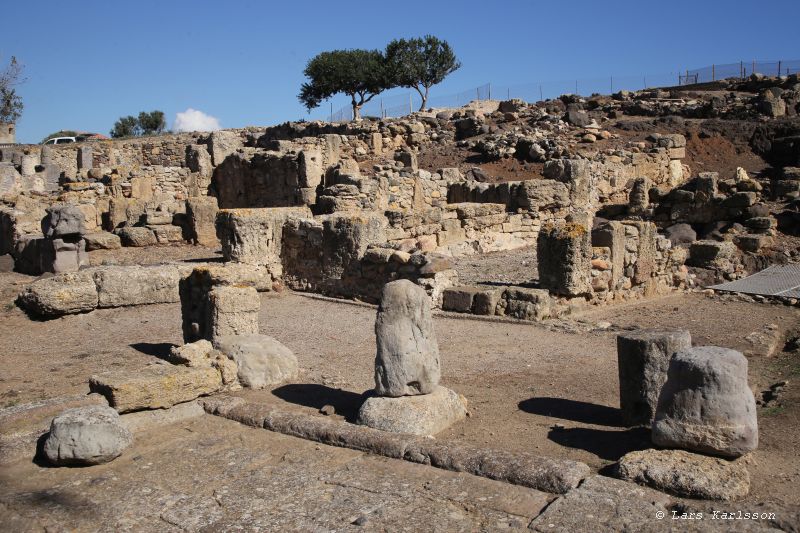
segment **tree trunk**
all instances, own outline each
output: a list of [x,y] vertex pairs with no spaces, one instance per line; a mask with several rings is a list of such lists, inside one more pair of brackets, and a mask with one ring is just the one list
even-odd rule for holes
[[425,90],[423,94],[423,92],[418,90],[422,100],[421,105],[419,109],[419,111],[424,111],[426,107],[427,104],[429,88],[425,86]]
[[360,103],[356,101],[355,95],[351,95],[351,102],[353,114],[353,121],[361,121],[361,115],[360,110],[364,102],[362,95]]

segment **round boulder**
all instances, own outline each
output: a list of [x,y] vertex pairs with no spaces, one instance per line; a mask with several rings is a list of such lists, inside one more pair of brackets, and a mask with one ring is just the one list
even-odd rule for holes
[[748,361],[740,352],[725,348],[708,346],[691,348],[677,352],[670,361],[667,378],[659,397],[652,429],[652,439],[655,444],[669,448],[682,448],[698,452],[729,457],[738,457],[756,449],[758,444],[758,429],[755,399],[748,383]]
[[132,442],[132,434],[121,424],[119,415],[115,409],[105,406],[85,406],[66,410],[54,418],[51,424],[50,432],[44,444],[44,453],[51,463],[57,465],[92,465],[106,463],[118,457]]
[[237,376],[241,385],[245,387],[260,389],[268,386],[275,385],[295,377],[298,371],[297,359],[291,350],[275,339],[266,335],[254,334],[230,335],[218,337],[214,342],[214,347],[236,363],[238,369]]

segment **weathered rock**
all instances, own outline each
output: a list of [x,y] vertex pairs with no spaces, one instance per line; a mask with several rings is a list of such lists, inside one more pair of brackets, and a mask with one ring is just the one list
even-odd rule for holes
[[132,247],[140,247],[156,245],[158,242],[154,233],[150,229],[143,227],[126,226],[117,230],[117,234],[120,238],[123,246]]
[[[271,290],[273,279],[268,270],[264,267],[235,263],[226,263],[219,265],[212,265],[193,268],[191,273],[180,281],[179,286],[184,341],[188,343],[201,339],[213,340],[214,320],[221,312],[214,308],[215,302],[211,301],[210,292],[219,286],[230,286],[240,290],[231,292],[231,296],[242,293],[244,288],[251,287],[259,291]],[[249,303],[245,307],[250,309],[246,322],[251,325],[249,333],[257,333],[257,329],[253,329],[253,324],[257,325],[257,300],[250,291],[245,291],[249,297]],[[224,298],[224,290],[216,296]],[[228,332],[229,335],[237,332]]]
[[51,207],[46,210],[47,215],[42,221],[42,232],[46,237],[51,238],[77,235],[81,235],[85,233],[85,215],[78,206],[72,205],[59,205]]
[[249,334],[245,335],[231,335],[219,337],[215,340],[214,347],[236,363],[239,382],[246,387],[259,389],[278,384],[296,377],[298,370],[298,362],[292,351],[274,338],[264,335]]
[[258,334],[259,329],[258,322],[258,315],[260,308],[260,298],[255,288],[251,286],[216,286],[209,293],[209,315],[208,332],[212,341],[220,337],[231,335],[237,335]]
[[464,418],[467,412],[467,403],[464,397],[445,387],[438,386],[434,391],[429,394],[399,397],[388,397],[372,396],[363,403],[359,411],[357,423],[385,431],[397,433],[405,433],[417,435],[434,435],[446,429],[456,422]]
[[186,212],[189,223],[189,239],[192,243],[210,247],[215,247],[219,245],[215,224],[218,211],[217,198],[209,196],[200,196],[187,199],[186,204]]
[[737,249],[733,242],[727,241],[720,242],[711,240],[701,240],[691,244],[687,264],[694,266],[705,268],[715,268],[724,271],[730,270],[736,255]]
[[119,414],[113,408],[102,406],[86,406],[66,410],[53,419],[43,450],[49,461],[56,465],[92,465],[106,463],[118,457],[132,442],[132,435],[120,422]]
[[162,303],[174,303],[180,300],[179,292],[180,272],[174,265],[141,266],[126,266],[100,267],[93,271],[99,297],[98,307],[103,308]]
[[383,396],[396,396],[426,394],[432,392],[438,384],[440,376],[440,367],[438,343],[435,335],[428,296],[422,288],[407,280],[399,280],[384,285],[375,325],[377,352],[375,367],[376,394]]
[[291,218],[312,217],[311,211],[307,206],[297,207],[250,209],[226,209],[219,211],[216,221],[216,231],[222,246],[223,257],[228,261],[265,266],[277,276],[281,276],[282,268],[281,258],[283,225]]
[[222,383],[220,372],[214,368],[194,368],[164,364],[155,364],[136,371],[114,371],[92,376],[89,382],[90,390],[104,396],[112,407],[121,413],[143,409],[151,409],[166,408],[220,390]]
[[517,287],[508,287],[505,291],[500,302],[500,308],[505,315],[524,320],[537,321],[550,317],[551,308],[550,304],[551,300],[549,292],[544,289],[532,289]]
[[670,360],[673,354],[679,351],[691,348],[691,337],[688,331],[682,330],[673,331],[659,330],[641,330],[617,336],[617,351],[620,393],[620,407],[623,421],[627,426],[644,425],[649,426],[654,416],[660,392],[666,379]]
[[197,367],[210,366],[210,360],[209,356],[214,349],[212,343],[206,339],[202,339],[197,341],[179,346],[173,346],[170,351],[170,355],[169,359],[173,364],[184,365],[192,367]]
[[38,280],[27,286],[19,296],[18,303],[24,309],[37,316],[44,317],[50,317],[83,312],[94,310],[98,305],[98,291],[92,273],[84,271],[65,273],[48,278]]
[[542,227],[537,243],[537,256],[539,260],[538,268],[541,287],[559,295],[574,296],[591,293],[591,267],[592,251],[589,231],[584,225],[576,223],[569,223],[561,225],[549,224]]
[[689,224],[683,223],[678,223],[666,228],[665,232],[665,236],[670,240],[673,245],[690,244],[697,240],[697,234],[693,228]]
[[740,352],[724,348],[710,346],[699,347],[677,352],[670,362],[667,380],[662,389],[652,427],[653,442],[659,446],[680,448],[729,457],[737,457],[756,449],[758,444],[758,429],[755,400],[747,381],[748,361]]
[[619,478],[682,497],[718,500],[732,500],[746,496],[749,492],[750,482],[749,474],[742,461],[731,461],[692,453],[681,450],[649,450],[631,452],[622,457],[616,466],[616,474]]
[[671,516],[668,509],[671,504],[670,498],[651,489],[640,487],[631,483],[597,475],[584,480],[580,486],[555,501],[541,514],[530,523],[529,529],[536,532],[555,532],[564,533],[584,531],[600,532],[633,531],[649,532],[669,530],[669,524],[659,525],[659,521],[653,520],[658,516]]
[[84,235],[84,237],[86,244],[86,250],[90,251],[102,249],[117,249],[122,246],[120,237],[119,236],[109,232],[99,232],[97,233],[92,233]]

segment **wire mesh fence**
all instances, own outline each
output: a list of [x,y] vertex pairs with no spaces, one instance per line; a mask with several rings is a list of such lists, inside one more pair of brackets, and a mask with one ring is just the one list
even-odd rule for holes
[[[709,82],[732,78],[744,79],[754,73],[770,76],[780,76],[800,73],[800,60],[780,60],[776,61],[753,61],[715,65],[666,73],[635,76],[612,76],[596,78],[582,78],[571,80],[549,81],[510,85],[496,85],[488,83],[457,93],[429,98],[426,106],[430,108],[454,108],[463,106],[474,100],[504,99],[520,99],[531,102],[555,98],[565,94],[576,94],[586,96],[594,94],[610,94],[623,90],[639,90],[651,88],[678,86]],[[397,93],[374,98],[361,109],[361,116],[382,118],[407,116],[421,107],[421,98],[418,93],[412,91],[404,93]],[[345,106],[327,116],[328,122],[345,122],[353,119],[352,106]]]

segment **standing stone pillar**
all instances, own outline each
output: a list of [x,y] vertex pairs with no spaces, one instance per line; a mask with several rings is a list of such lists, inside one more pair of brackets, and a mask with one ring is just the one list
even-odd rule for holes
[[617,345],[620,403],[623,423],[628,427],[641,425],[649,426],[653,419],[661,390],[666,381],[670,359],[674,353],[691,348],[691,337],[689,332],[685,330],[666,331],[662,330],[641,330],[617,336]]
[[375,396],[368,398],[359,410],[358,423],[386,431],[424,435],[431,435],[439,432],[466,416],[466,400],[452,390],[439,386],[440,372],[440,361],[438,345],[435,334],[428,295],[421,287],[408,280],[397,280],[384,286],[375,325],[377,352],[375,363]]
[[577,296],[591,293],[591,269],[592,249],[589,229],[585,225],[575,222],[563,224],[547,224],[542,227],[537,242],[537,254],[540,286],[552,293],[567,296]]
[[59,205],[46,209],[46,215],[41,224],[45,239],[42,240],[39,251],[40,271],[57,273],[75,271],[89,263],[84,236],[86,232],[85,223],[85,215],[79,207],[74,205]]
[[91,146],[79,146],[77,153],[77,166],[79,170],[87,170],[93,168],[93,154]]
[[260,298],[256,288],[257,280],[250,279],[237,268],[225,266],[217,267],[196,267],[189,276],[181,280],[179,287],[182,311],[182,323],[184,342],[189,343],[203,339],[213,342],[223,336],[259,334],[258,318],[260,307]]
[[36,172],[36,167],[38,164],[38,157],[34,154],[28,154],[26,153],[21,156],[20,167],[21,165],[21,176],[33,176]]
[[758,445],[758,428],[755,399],[748,383],[748,361],[740,352],[725,348],[709,346],[692,348],[678,352],[671,358],[667,379],[660,394],[652,429],[652,440],[657,445],[670,448],[682,448],[692,451],[730,457],[738,457],[756,449]]

